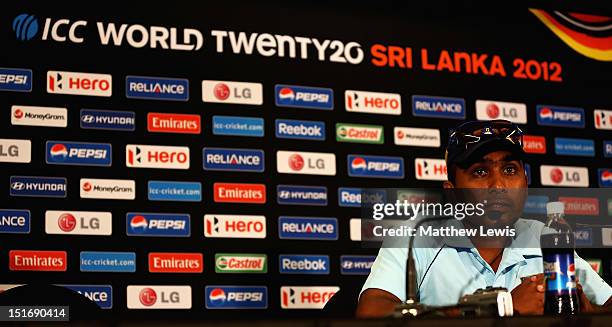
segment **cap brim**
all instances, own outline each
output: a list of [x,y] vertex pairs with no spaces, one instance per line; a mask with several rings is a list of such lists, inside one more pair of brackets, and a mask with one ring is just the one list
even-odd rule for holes
[[480,143],[476,144],[458,156],[453,160],[456,165],[464,168],[476,162],[489,153],[496,151],[508,151],[522,159],[525,153],[520,145],[516,144],[504,139],[494,138],[495,139],[490,139]]

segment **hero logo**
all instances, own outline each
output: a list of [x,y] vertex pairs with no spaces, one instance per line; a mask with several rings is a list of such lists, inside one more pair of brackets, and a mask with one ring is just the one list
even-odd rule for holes
[[267,308],[267,288],[264,286],[222,286],[213,285],[205,287],[206,299],[206,309],[263,309]]
[[169,146],[132,145],[127,144],[126,147],[126,166],[136,168],[148,168],[171,169],[189,169],[189,147]]
[[63,128],[67,127],[67,123],[68,117],[66,108],[48,107],[22,106],[15,105],[11,107],[12,114],[11,115],[11,124],[14,125],[30,126],[59,127]]
[[345,93],[345,109],[349,112],[355,112],[394,115],[401,115],[401,97],[399,94],[391,93],[385,93],[362,91],[347,90]]
[[277,151],[277,172],[281,173],[296,174],[325,175],[333,176],[336,174],[335,159],[335,154],[331,153],[302,152],[284,151]]
[[527,106],[523,103],[518,103],[482,100],[476,100],[476,118],[479,120],[489,120],[502,119],[510,121],[517,124],[527,124]]
[[108,166],[111,166],[112,162],[112,148],[111,144],[101,143],[84,143],[74,142],[52,141],[46,141],[46,162],[49,164],[72,165]]
[[348,175],[352,177],[362,177],[385,178],[403,179],[404,175],[404,163],[403,158],[399,157],[370,156],[364,155],[349,155],[347,156],[348,170]]
[[126,217],[127,227],[127,235],[134,236],[158,236],[181,237],[190,237],[190,216],[187,214],[165,214],[143,213],[127,213]]
[[[148,47],[154,49],[158,48],[169,50],[195,51],[200,50],[203,44],[203,37],[201,32],[196,29],[186,28],[180,30],[174,27],[151,26],[147,27],[137,24],[120,24],[100,22],[96,22],[97,30],[100,44],[105,45],[123,46],[126,42],[130,47],[137,48]],[[88,21],[84,20],[71,21],[65,18],[59,19],[45,18],[41,39],[45,41],[50,40],[57,42],[68,42],[80,44],[85,42]],[[13,29],[18,39],[23,41],[33,39],[38,32],[38,19],[31,15],[21,14],[16,17],[13,22]],[[182,40],[179,39],[182,34]]]
[[191,286],[165,286],[157,285],[153,286],[133,285],[129,285],[127,288],[127,305],[128,309],[191,309]]
[[110,97],[112,94],[112,76],[108,74],[99,74],[75,72],[55,71],[47,71],[47,92],[53,94],[83,95],[90,96],[95,96]]
[[275,85],[276,102],[276,106],[283,107],[294,107],[312,109],[333,110],[333,90],[329,89],[302,86],[280,85]]
[[84,178],[80,180],[81,186],[80,198],[103,199],[111,199],[134,200],[136,192],[135,189],[135,180],[123,180],[101,179],[86,179]]
[[585,118],[584,109],[580,108],[538,105],[537,108],[537,124],[545,126],[554,126],[578,128],[584,128],[585,124]]
[[589,187],[589,182],[588,169],[585,167],[557,166],[542,165],[540,168],[541,183],[545,186],[557,186],[580,187]]
[[202,102],[225,103],[257,105],[263,105],[263,85],[259,83],[236,82],[232,81],[222,81],[204,80],[202,83]]
[[238,216],[234,215],[220,215],[208,214],[204,216],[205,230],[205,237],[222,238],[253,238],[262,239],[266,238],[266,220],[265,216],[258,216],[242,215]]
[[447,169],[445,160],[443,159],[415,158],[415,175],[418,180],[447,181]]
[[45,214],[45,232],[48,234],[65,234],[88,235],[112,235],[112,214],[108,212],[66,211],[60,211],[48,210]]
[[595,127],[598,129],[608,130],[612,130],[612,110],[594,110],[594,119]]
[[281,309],[323,309],[325,305],[334,294],[338,292],[340,288],[336,286],[282,286],[280,290],[281,292]]
[[546,140],[544,136],[523,135],[523,149],[526,153],[541,154],[546,154]]

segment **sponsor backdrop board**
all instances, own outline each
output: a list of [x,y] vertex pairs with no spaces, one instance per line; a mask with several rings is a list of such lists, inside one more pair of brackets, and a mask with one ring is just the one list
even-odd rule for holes
[[[472,5],[441,10],[407,4],[340,2],[336,4],[226,2],[150,7],[143,17],[143,7],[130,4],[65,4],[16,1],[5,3],[0,14],[0,104],[4,113],[0,116],[0,238],[0,283],[7,287],[35,280],[64,285],[93,299],[111,315],[128,318],[243,318],[312,317],[338,289],[357,294],[377,252],[359,245],[360,188],[437,187],[447,177],[443,156],[449,128],[467,119],[507,119],[519,124],[529,136],[526,147],[531,186],[612,187],[612,112],[609,44],[599,45],[597,36],[583,27],[606,19],[516,6],[502,10]],[[601,261],[602,275],[610,282],[610,252],[584,250],[583,257]],[[580,242],[611,247],[609,229],[602,236],[583,229]],[[559,32],[574,29],[589,40],[580,48]],[[594,223],[609,212],[610,203],[601,203],[600,214],[586,217],[584,223]],[[527,211],[542,216],[541,199],[534,198]],[[385,199],[385,192],[372,192],[372,198]],[[551,31],[553,24],[566,27]]]

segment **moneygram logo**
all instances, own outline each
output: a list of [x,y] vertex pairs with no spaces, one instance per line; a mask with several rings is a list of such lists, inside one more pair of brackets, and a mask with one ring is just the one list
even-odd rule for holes
[[263,172],[265,164],[264,151],[255,149],[241,149],[219,148],[203,148],[203,159],[204,157],[203,168],[206,170],[236,171],[257,172]]
[[264,119],[255,117],[225,116],[213,116],[212,121],[214,135],[240,136],[253,137],[264,137]]
[[236,82],[232,81],[220,81],[204,80],[202,83],[202,99],[204,102],[240,104],[255,105],[263,105],[263,85],[259,83]]
[[330,273],[330,260],[328,255],[286,255],[281,254],[279,257],[279,272],[282,274],[320,274],[325,275]]
[[[196,29],[190,28],[179,29],[175,27],[151,26],[145,26],[138,24],[119,24],[102,22],[95,23],[99,44],[106,46],[127,46],[139,49],[145,47],[156,49],[191,51],[200,50],[203,44],[203,37],[201,32]],[[67,42],[79,44],[85,43],[89,35],[87,27],[89,22],[85,20],[72,21],[65,18],[58,19],[49,17],[44,19],[43,30],[40,40],[44,41]],[[13,20],[13,30],[20,41],[32,40],[38,34],[39,26],[38,20],[35,16],[27,14],[20,14]]]
[[0,209],[0,233],[14,233],[25,234],[30,233],[31,219],[31,214],[29,210],[2,209]]
[[555,140],[555,154],[560,155],[580,156],[593,157],[595,156],[595,145],[593,140],[583,139],[566,138],[556,137]]
[[0,68],[0,90],[5,91],[28,92],[32,92],[32,70],[27,69],[5,68]]
[[308,186],[286,185],[277,185],[277,203],[285,205],[304,205],[327,206],[327,188],[324,186]]
[[266,220],[265,216],[239,215],[227,215],[207,214],[204,216],[205,232],[205,237],[222,238],[251,238],[262,239],[266,238]]
[[437,129],[420,128],[404,127],[394,127],[394,141],[395,145],[409,146],[430,147],[440,147],[441,143],[440,131]]
[[325,122],[317,121],[288,120],[288,119],[276,119],[275,124],[276,127],[275,134],[277,138],[294,139],[299,139],[323,141],[326,137]]
[[458,119],[462,120],[465,119],[466,112],[464,99],[460,98],[442,97],[418,95],[412,95],[412,107],[413,115],[419,117],[445,118],[448,119]]
[[105,143],[92,143],[76,142],[54,141],[46,141],[46,161],[48,164],[69,165],[96,166],[112,166],[112,148],[111,144]]
[[27,250],[11,250],[9,253],[9,269],[12,271],[58,271],[65,272],[67,269],[67,251],[49,251]]
[[215,273],[267,273],[267,255],[263,254],[217,253],[215,256]]
[[527,124],[527,106],[523,103],[503,102],[499,101],[481,100],[476,100],[476,118],[479,120],[491,120],[502,119],[510,121],[517,124]]
[[148,256],[148,262],[149,272],[154,273],[201,273],[203,270],[203,255],[200,253],[157,253],[151,252]]
[[355,112],[392,115],[400,115],[402,110],[401,105],[401,97],[399,94],[391,93],[384,93],[363,91],[345,90],[345,109],[349,112]]
[[104,130],[133,131],[135,130],[135,112],[131,111],[120,111],[100,110],[82,109],[80,112],[80,127],[84,129]]
[[48,177],[20,176],[10,176],[10,196],[17,196],[40,197],[58,197],[65,198],[67,195],[67,182],[66,178]]
[[523,149],[526,153],[541,154],[546,154],[546,139],[544,136],[524,135],[523,138]]
[[275,87],[275,102],[277,107],[292,107],[312,109],[333,110],[334,104],[333,89],[301,86],[283,85],[277,84]]
[[70,211],[65,211],[47,210],[45,213],[45,232],[48,234],[62,234],[85,235],[112,235],[112,216],[111,212]]
[[263,286],[234,286],[212,285],[205,286],[205,295],[206,301],[205,305],[207,309],[266,309],[268,306],[267,291],[267,287]]
[[280,290],[281,294],[281,309],[323,309],[325,305],[334,294],[338,292],[340,288],[336,286],[282,286]]
[[262,204],[266,203],[266,184],[252,184],[230,183],[213,183],[214,198],[214,202],[223,203],[245,203]]
[[331,153],[304,152],[286,151],[277,151],[277,172],[281,173],[294,174],[324,175],[333,176],[336,174],[335,158],[335,154]]
[[147,123],[148,121],[147,130],[150,132],[171,133],[194,134],[200,134],[201,130],[201,119],[200,115],[184,114],[154,113],[147,113]]
[[189,161],[190,156],[188,147],[170,146],[142,145],[134,145],[128,144],[126,147],[126,166],[136,168],[178,169],[189,169],[190,164]]
[[46,107],[25,106],[15,105],[11,107],[11,124],[14,125],[29,126],[52,127],[59,127],[63,128],[67,127],[67,123],[68,117],[66,108]]
[[588,169],[585,167],[559,166],[541,165],[540,168],[541,184],[545,186],[556,186],[579,187],[589,187],[589,178]]
[[598,129],[608,130],[612,130],[612,110],[594,110],[594,120],[595,128]]
[[190,214],[148,213],[127,213],[126,218],[126,231],[128,236],[148,236],[171,237],[190,237]]
[[447,181],[447,169],[445,160],[443,159],[415,158],[415,175],[418,180]]
[[338,240],[338,223],[336,218],[318,217],[291,217],[281,216],[278,221],[279,225],[279,239],[286,239],[317,240]]
[[47,71],[47,92],[53,94],[81,95],[90,96],[110,97],[112,94],[112,76],[108,74],[99,74],[75,72],[55,71]]
[[134,180],[94,179],[82,178],[80,181],[80,198],[101,199],[111,199],[134,200],[136,195],[135,184]]
[[189,97],[189,81],[186,79],[176,79],[155,77],[137,76],[126,76],[126,97],[138,99],[161,100],[188,101]]
[[31,163],[31,140],[5,139],[0,139],[0,162],[17,163]]
[[352,177],[362,177],[383,178],[404,179],[404,162],[402,157],[391,157],[362,155],[349,155],[347,157],[348,175]]
[[129,285],[127,288],[127,305],[128,309],[191,309],[192,305],[192,293],[191,286],[185,285]]
[[336,140],[340,142],[369,143],[367,144],[384,144],[384,133],[383,126],[373,125],[350,124],[340,123],[336,123]]
[[580,108],[561,107],[557,106],[537,105],[537,121],[538,125],[578,128],[584,128],[585,124],[585,116],[584,109]]

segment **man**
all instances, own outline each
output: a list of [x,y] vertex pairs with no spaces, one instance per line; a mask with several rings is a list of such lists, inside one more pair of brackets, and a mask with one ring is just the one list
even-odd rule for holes
[[[475,247],[465,248],[446,246],[435,248],[414,248],[413,254],[417,273],[417,288],[421,303],[436,306],[455,305],[461,296],[489,286],[506,288],[511,291],[515,315],[543,314],[544,296],[544,281],[541,248],[509,247],[510,238],[474,238],[469,239]],[[446,152],[448,179],[442,186],[447,189],[482,189],[503,194],[513,200],[488,203],[487,212],[498,211],[496,218],[487,217],[476,223],[486,227],[510,225],[516,229],[517,239],[526,235],[539,235],[544,223],[532,220],[518,219],[525,202],[524,192],[508,192],[527,188],[527,179],[523,165],[522,131],[509,121],[497,120],[488,122],[473,121],[464,123],[451,132]],[[361,318],[389,316],[398,304],[405,300],[405,285],[407,248],[381,248],[360,295],[356,315]],[[575,263],[581,312],[589,312],[612,308],[612,289],[581,257],[575,256]]]

